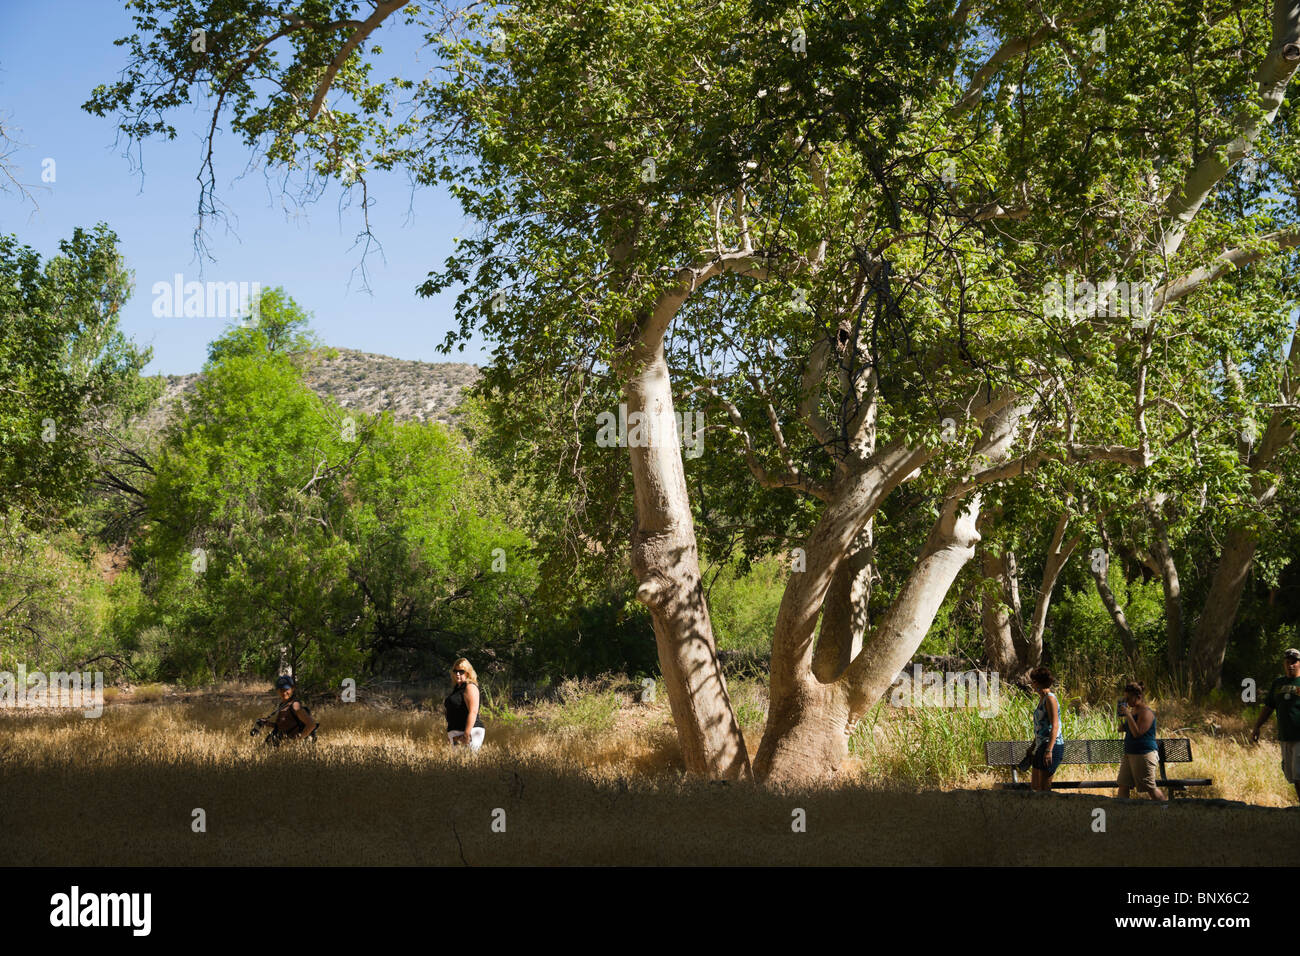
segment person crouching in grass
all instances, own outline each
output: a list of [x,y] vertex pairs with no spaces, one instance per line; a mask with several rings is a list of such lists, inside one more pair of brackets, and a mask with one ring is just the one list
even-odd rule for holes
[[273,723],[274,729],[267,739],[267,743],[277,746],[282,739],[315,741],[314,733],[319,726],[318,722],[313,718],[309,710],[296,695],[296,682],[292,676],[287,674],[278,677],[274,689],[282,701],[273,718],[262,718],[255,723],[258,729],[268,723]]

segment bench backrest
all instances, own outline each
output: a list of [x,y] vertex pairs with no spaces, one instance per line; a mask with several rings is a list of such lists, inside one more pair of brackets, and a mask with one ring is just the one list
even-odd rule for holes
[[[1063,764],[1119,764],[1123,756],[1123,740],[1119,738],[1104,739],[1066,739]],[[985,746],[986,763],[990,766],[1016,766],[1020,762],[1029,746],[1030,741],[986,741]],[[1159,759],[1163,762],[1190,762],[1192,758],[1190,740],[1185,738],[1162,738],[1157,741]]]

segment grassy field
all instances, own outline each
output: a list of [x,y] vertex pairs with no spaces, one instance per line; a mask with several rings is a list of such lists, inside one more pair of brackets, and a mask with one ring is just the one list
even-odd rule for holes
[[[1282,780],[1275,743],[1243,744],[1248,727],[1241,716],[1181,713],[1176,702],[1155,702],[1165,734],[1185,726],[1197,759],[1178,774],[1214,778],[1216,787],[1163,808],[1144,801],[1119,801],[1103,791],[1041,795],[991,789],[998,777],[979,766],[982,739],[1026,736],[1028,702],[1011,702],[990,720],[969,712],[882,707],[858,727],[842,781],[816,790],[775,792],[746,784],[716,784],[685,778],[663,693],[655,704],[634,703],[624,682],[567,683],[543,702],[490,709],[487,743],[478,755],[446,747],[437,689],[411,690],[401,699],[316,708],[322,727],[318,744],[264,748],[246,732],[274,704],[264,688],[232,685],[188,696],[153,687],[144,695],[118,694],[96,721],[72,713],[0,712],[0,824],[23,839],[0,842],[0,865],[520,864],[1112,864],[1267,865],[1276,857],[1266,847],[1300,836],[1300,811],[1276,809],[1294,804],[1294,793]],[[757,748],[764,702],[762,684],[739,682],[733,688],[750,747]],[[1072,704],[1066,697],[1066,735],[1107,735],[1108,713]],[[1106,810],[1106,832],[1094,831],[1095,808]],[[203,810],[206,832],[195,832],[195,810]]]

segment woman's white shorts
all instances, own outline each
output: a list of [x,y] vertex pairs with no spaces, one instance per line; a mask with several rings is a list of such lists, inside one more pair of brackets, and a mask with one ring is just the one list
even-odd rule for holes
[[[482,745],[485,734],[485,728],[481,727],[475,727],[471,729],[469,748],[473,751],[479,750]],[[464,731],[447,731],[448,741],[453,743],[456,739],[464,736]]]

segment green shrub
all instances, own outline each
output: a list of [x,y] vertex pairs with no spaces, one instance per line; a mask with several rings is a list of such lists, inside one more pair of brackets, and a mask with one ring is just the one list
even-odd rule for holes
[[726,564],[719,572],[710,589],[709,606],[717,648],[722,651],[738,651],[761,655],[769,654],[777,616],[786,583],[787,573],[777,558],[769,556],[752,564],[749,574],[740,574],[735,563]]
[[732,703],[733,711],[740,726],[745,729],[754,728],[761,729],[765,724],[768,708],[768,695],[766,686],[762,681],[752,680],[729,682],[729,694]]
[[1108,582],[1123,610],[1138,647],[1139,663],[1136,668],[1127,656],[1112,618],[1094,587],[1066,591],[1052,604],[1044,637],[1044,647],[1053,671],[1083,697],[1090,700],[1100,700],[1115,696],[1124,677],[1144,679],[1153,688],[1162,677],[1167,677],[1163,587],[1158,580],[1127,582],[1117,562],[1110,564]]
[[484,718],[499,726],[511,726],[524,724],[527,720],[526,716],[515,710],[512,706],[512,695],[509,685],[503,685],[489,690],[481,687],[482,698],[481,707]]
[[559,689],[560,703],[547,722],[556,729],[569,729],[592,735],[611,730],[621,706],[621,698],[608,680],[579,680],[571,679],[563,682]]

